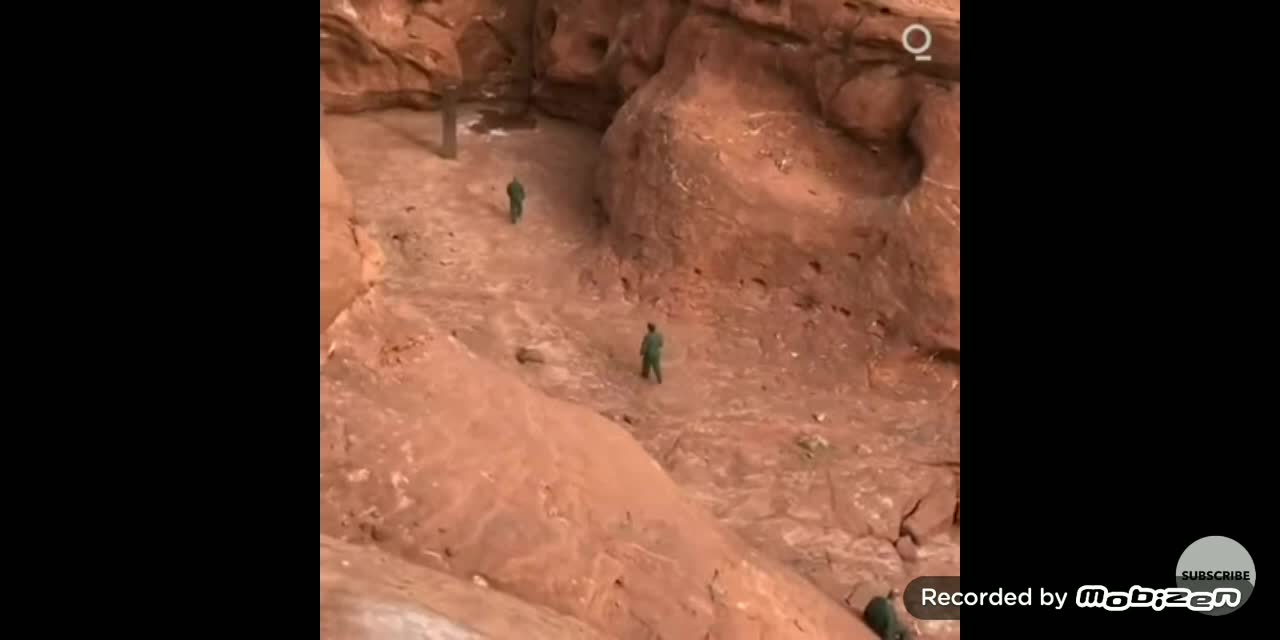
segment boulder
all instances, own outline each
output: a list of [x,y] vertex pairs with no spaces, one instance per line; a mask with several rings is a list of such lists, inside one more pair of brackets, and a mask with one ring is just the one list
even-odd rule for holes
[[522,364],[543,364],[547,361],[545,356],[540,350],[533,348],[523,347],[518,349],[515,356],[517,361]]
[[[758,286],[762,291],[786,290],[812,308],[837,308],[860,324],[881,322],[888,333],[932,351],[959,351],[959,4],[899,2],[845,3],[839,8],[816,2],[769,3],[702,0],[679,19],[667,38],[660,69],[636,88],[607,129],[595,188],[610,223],[609,234],[621,273],[645,298],[684,302],[712,289]],[[919,63],[901,47],[901,30],[921,21],[935,33],[931,62]]]
[[897,198],[912,189],[915,166],[905,151],[877,153],[825,124],[811,108],[811,97],[773,69],[786,47],[763,40],[743,25],[715,15],[689,14],[672,34],[663,68],[628,100],[606,132],[595,188],[610,220],[609,236],[627,279],[641,290],[694,290],[707,279],[720,285],[758,286],[764,291],[793,289],[815,305],[865,312],[893,305],[891,300],[871,297],[853,284],[879,266],[872,257],[883,243],[883,225]]
[[808,452],[813,453],[821,452],[830,448],[830,443],[820,435],[816,434],[807,434],[801,436],[796,439],[796,444],[800,447]]
[[895,544],[895,547],[904,561],[913,562],[917,560],[919,556],[917,547],[909,536],[901,536]]

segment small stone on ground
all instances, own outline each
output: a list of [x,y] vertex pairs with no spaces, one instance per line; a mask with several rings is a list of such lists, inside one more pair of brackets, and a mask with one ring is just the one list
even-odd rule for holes
[[816,452],[829,449],[830,445],[828,441],[820,435],[814,434],[802,435],[796,440],[796,444],[807,451],[816,453]]
[[516,354],[516,360],[522,364],[542,364],[546,362],[544,354],[536,349],[525,347],[521,347]]
[[896,543],[895,547],[903,560],[915,562],[918,558],[918,549],[909,536],[901,536]]

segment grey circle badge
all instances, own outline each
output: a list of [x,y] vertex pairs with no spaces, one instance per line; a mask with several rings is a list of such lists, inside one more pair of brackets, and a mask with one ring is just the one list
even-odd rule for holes
[[[1179,559],[1176,568],[1176,582],[1178,587],[1191,591],[1190,600],[1193,604],[1200,603],[1202,612],[1214,616],[1226,615],[1242,607],[1248,599],[1256,582],[1255,566],[1252,558],[1245,548],[1235,540],[1222,536],[1210,536],[1199,539],[1188,546]],[[1230,591],[1214,591],[1219,590],[1238,590],[1238,601]],[[1213,603],[1211,609],[1204,603]]]

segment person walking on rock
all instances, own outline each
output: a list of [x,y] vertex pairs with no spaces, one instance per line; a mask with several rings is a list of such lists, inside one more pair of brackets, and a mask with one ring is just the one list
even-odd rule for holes
[[522,218],[523,208],[523,202],[525,198],[525,192],[523,187],[518,178],[514,177],[507,186],[507,193],[509,197],[510,207],[510,212],[512,224],[518,224]]
[[663,335],[657,331],[655,324],[647,323],[648,332],[643,339],[640,351],[642,358],[642,377],[647,380],[652,369],[658,384],[662,384],[661,361],[661,353],[663,346]]

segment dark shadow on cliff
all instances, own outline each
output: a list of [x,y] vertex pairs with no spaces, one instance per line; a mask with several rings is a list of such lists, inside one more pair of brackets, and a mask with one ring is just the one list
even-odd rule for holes
[[960,350],[948,348],[936,348],[928,351],[927,356],[932,360],[952,365],[958,368],[960,365]]

